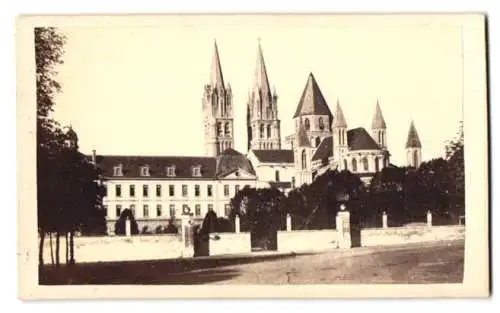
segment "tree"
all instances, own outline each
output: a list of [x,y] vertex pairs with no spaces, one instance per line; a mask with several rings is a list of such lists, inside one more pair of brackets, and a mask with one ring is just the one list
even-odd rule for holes
[[459,130],[455,139],[449,142],[446,146],[446,159],[448,163],[448,173],[451,184],[450,189],[450,213],[454,215],[465,215],[465,176],[464,153],[464,142],[463,125],[461,121],[459,126]]
[[43,266],[43,249],[45,234],[54,232],[57,227],[57,220],[58,214],[61,209],[58,203],[58,191],[61,183],[57,178],[57,174],[52,170],[57,163],[58,156],[63,146],[63,133],[58,124],[49,115],[53,110],[55,95],[60,91],[61,86],[55,79],[57,74],[56,67],[62,63],[63,48],[66,38],[60,34],[53,28],[35,28],[34,32],[35,48],[36,79],[37,123],[37,203],[38,226],[40,236],[39,255],[39,264]]

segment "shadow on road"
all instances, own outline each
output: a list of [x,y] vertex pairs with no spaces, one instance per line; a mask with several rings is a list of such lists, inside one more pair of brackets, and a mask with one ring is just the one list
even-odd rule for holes
[[175,259],[142,261],[130,261],[86,263],[70,266],[62,265],[58,267],[47,265],[39,268],[39,285],[63,285],[136,284],[152,285],[171,284],[201,284],[229,280],[241,274],[237,269],[229,269],[221,267],[290,258],[296,255],[264,255],[262,256],[206,258]]

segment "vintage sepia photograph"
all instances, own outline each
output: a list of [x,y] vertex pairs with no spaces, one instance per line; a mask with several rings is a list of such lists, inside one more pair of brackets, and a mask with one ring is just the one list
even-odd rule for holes
[[[34,199],[19,201],[20,252],[20,282],[35,288],[126,286],[133,296],[135,286],[213,286],[208,297],[218,297],[216,288],[253,286],[259,288],[306,286],[321,288],[357,285],[394,288],[384,296],[399,296],[394,290],[420,286],[457,287],[440,295],[488,296],[487,107],[485,21],[482,15],[260,15],[232,15],[123,17],[20,17],[18,21],[18,70],[23,79],[18,77],[18,122],[22,124],[26,164],[21,162],[19,172]],[[54,298],[84,297],[65,289],[41,289]],[[426,296],[440,296],[439,289],[423,291]],[[466,284],[468,270],[478,283]],[[170,297],[157,288],[154,297]],[[366,296],[361,287],[352,297]],[[19,292],[29,299],[36,293]],[[106,297],[118,296],[109,288]],[[419,296],[409,290],[406,296]],[[100,298],[96,290],[90,297]]]

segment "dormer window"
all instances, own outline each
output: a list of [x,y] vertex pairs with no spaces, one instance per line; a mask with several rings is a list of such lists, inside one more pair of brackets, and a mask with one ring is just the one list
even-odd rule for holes
[[199,177],[201,176],[201,166],[197,165],[199,166],[194,166],[192,169],[192,176]]
[[120,163],[120,165],[114,166],[113,171],[113,176],[123,176],[123,167]]
[[167,176],[171,177],[175,176],[175,166],[171,165],[172,166],[168,166],[167,169]]
[[149,166],[145,165],[147,166],[142,166],[140,169],[140,176],[150,176]]

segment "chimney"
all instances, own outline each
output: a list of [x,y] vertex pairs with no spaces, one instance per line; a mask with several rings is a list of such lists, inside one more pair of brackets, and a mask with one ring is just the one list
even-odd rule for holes
[[92,150],[92,162],[95,166],[96,162],[96,150],[94,150],[96,149]]

